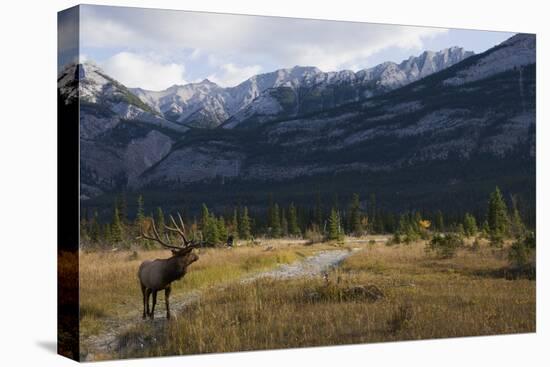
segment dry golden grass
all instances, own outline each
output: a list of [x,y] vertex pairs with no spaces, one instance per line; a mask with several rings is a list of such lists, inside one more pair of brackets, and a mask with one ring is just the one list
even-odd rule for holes
[[[527,279],[507,280],[499,276],[499,270],[506,266],[506,250],[493,250],[483,243],[479,250],[461,249],[455,258],[442,260],[425,253],[423,243],[388,247],[382,244],[366,245],[363,250],[346,259],[340,268],[330,274],[328,284],[321,278],[284,281],[263,279],[249,284],[235,283],[222,291],[213,289],[205,292],[199,303],[190,306],[174,321],[159,330],[144,322],[121,337],[122,346],[119,357],[153,356],[266,349],[465,336],[534,332],[536,323],[535,282]],[[374,299],[352,290],[373,285],[385,295],[382,299]],[[136,347],[145,341],[155,339],[159,341]]]
[[[128,318],[129,311],[140,311],[142,306],[141,292],[137,276],[137,271],[140,264],[144,259],[166,258],[170,256],[170,251],[166,250],[135,251],[99,251],[80,254],[80,324],[82,336],[99,334],[105,330],[104,320],[113,318],[123,320]],[[182,280],[173,283],[173,297],[183,293],[231,281],[252,273],[270,268],[280,264],[292,262],[321,248],[301,245],[302,241],[284,240],[272,240],[261,246],[244,246],[231,249],[203,249],[198,251],[199,260],[190,266],[188,273]]]

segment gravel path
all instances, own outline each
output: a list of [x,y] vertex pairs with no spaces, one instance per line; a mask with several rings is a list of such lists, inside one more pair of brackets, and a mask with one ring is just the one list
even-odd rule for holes
[[[156,319],[143,321],[141,317],[141,306],[122,317],[105,319],[101,334],[85,338],[81,336],[81,358],[86,361],[91,361],[105,358],[105,356],[115,356],[120,352],[119,336],[132,327],[139,323],[148,322],[160,331],[168,322],[165,317],[163,297],[164,292],[160,292],[156,310]],[[299,261],[289,264],[281,265],[277,268],[259,273],[241,280],[244,283],[267,277],[281,279],[318,276],[337,266],[347,257],[358,249],[350,250],[339,250],[323,251]],[[199,300],[201,295],[200,291],[194,291],[179,295],[174,292],[170,298],[170,306],[173,320],[189,305]]]
[[250,282],[262,278],[271,277],[269,278],[285,279],[301,277],[311,277],[319,275],[328,270],[339,265],[348,256],[353,252],[346,250],[334,250],[332,251],[324,251],[312,256],[308,257],[304,260],[295,262],[291,264],[282,265],[273,270],[263,272],[243,280],[243,282]]

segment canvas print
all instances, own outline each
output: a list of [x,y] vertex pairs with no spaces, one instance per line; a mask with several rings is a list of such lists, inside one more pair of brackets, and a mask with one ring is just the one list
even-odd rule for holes
[[59,132],[59,354],[82,361],[259,350],[536,332],[536,159],[536,35],[519,33],[102,6],[82,5],[59,12],[58,90]]

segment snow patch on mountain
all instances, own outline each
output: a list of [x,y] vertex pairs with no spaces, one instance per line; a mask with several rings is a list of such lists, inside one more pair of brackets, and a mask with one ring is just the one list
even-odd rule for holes
[[324,72],[315,67],[307,66],[297,66],[256,75],[234,87],[223,88],[207,80],[201,82],[171,87],[163,91],[149,91],[139,88],[131,89],[141,100],[170,120],[199,127],[215,127],[223,124],[223,128],[234,128],[244,121],[256,116],[260,122],[266,120],[266,116],[274,116],[281,112],[280,104],[276,96],[269,91],[276,88],[286,87],[296,91],[301,88],[314,90],[314,94],[334,86],[348,85],[353,88],[364,86],[361,94],[336,102],[336,105],[370,97],[376,94],[400,87],[455,64],[474,54],[459,47],[453,47],[436,52],[427,51],[416,57],[412,57],[400,63],[386,62],[371,68],[356,72],[347,70]]

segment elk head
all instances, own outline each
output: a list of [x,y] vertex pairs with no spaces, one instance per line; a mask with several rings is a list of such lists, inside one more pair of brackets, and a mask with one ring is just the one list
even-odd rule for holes
[[[151,220],[146,227],[150,231],[144,231],[144,225],[141,226],[141,234],[139,238],[150,240],[157,242],[163,246],[170,249],[172,253],[172,257],[177,259],[180,266],[184,269],[192,263],[198,260],[198,255],[192,252],[193,249],[200,247],[201,243],[198,243],[193,240],[188,240],[185,233],[185,226],[181,216],[178,212],[179,225],[171,214],[169,217],[172,225],[164,225],[164,229],[170,232],[178,235],[181,239],[181,244],[178,246],[172,245],[167,234],[165,241],[160,236],[156,225],[154,219],[151,218]],[[152,229],[153,237],[148,234]]]

